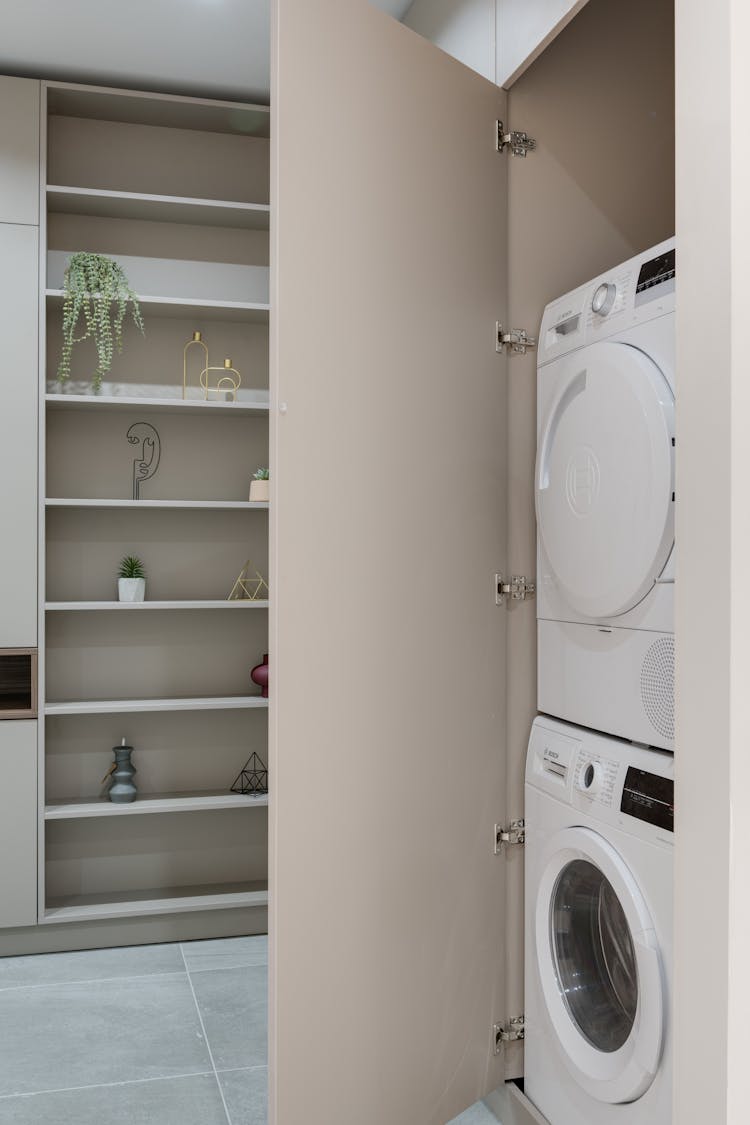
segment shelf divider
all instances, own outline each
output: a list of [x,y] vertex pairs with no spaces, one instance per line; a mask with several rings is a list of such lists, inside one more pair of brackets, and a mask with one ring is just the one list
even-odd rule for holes
[[269,700],[261,696],[248,696],[189,697],[181,698],[74,701],[48,701],[44,709],[45,716],[83,715],[88,714],[110,714],[218,710],[247,710],[268,708]]

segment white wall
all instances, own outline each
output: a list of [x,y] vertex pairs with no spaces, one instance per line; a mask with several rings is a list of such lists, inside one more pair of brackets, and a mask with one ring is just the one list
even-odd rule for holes
[[495,46],[496,0],[414,0],[403,21],[406,25],[491,81],[495,81]]
[[508,87],[585,4],[588,0],[414,0],[402,22],[479,73],[500,85]]

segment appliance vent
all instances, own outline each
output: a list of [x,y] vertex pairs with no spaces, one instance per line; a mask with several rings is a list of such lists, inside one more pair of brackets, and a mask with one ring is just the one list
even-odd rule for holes
[[660,735],[671,740],[674,736],[674,636],[663,636],[654,641],[646,653],[641,672],[641,696],[645,711],[653,727]]

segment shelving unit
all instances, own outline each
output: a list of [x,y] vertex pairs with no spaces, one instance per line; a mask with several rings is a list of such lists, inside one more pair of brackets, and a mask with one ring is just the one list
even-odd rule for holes
[[217,793],[147,794],[131,804],[115,804],[104,798],[71,801],[59,800],[50,802],[45,808],[45,820],[53,820],[93,818],[113,816],[158,814],[168,812],[196,812],[214,809],[266,807],[268,803],[268,795],[250,795],[218,792]]
[[[40,537],[39,921],[49,924],[232,910],[247,910],[248,929],[263,930],[267,893],[267,796],[234,794],[229,789],[253,750],[267,758],[267,700],[255,692],[248,673],[267,649],[267,613],[269,601],[227,601],[228,594],[248,557],[267,575],[269,505],[246,499],[253,470],[268,463],[268,364],[269,112],[267,108],[49,82],[42,87],[47,106],[40,256],[41,384]],[[77,249],[103,253],[120,261],[141,303],[146,337],[126,321],[123,352],[98,394],[90,389],[93,350],[86,344],[74,349],[70,382],[57,383],[65,261]],[[243,377],[236,402],[215,394],[207,400],[193,369],[183,398],[183,345],[200,329],[218,367],[228,355]],[[134,745],[139,793],[135,803],[120,806],[94,794],[123,736]],[[151,421],[161,436],[161,466],[136,501],[132,496],[133,447],[124,439],[132,423]],[[114,602],[117,561],[131,552],[144,559],[148,600],[138,604]]]
[[124,611],[129,612],[175,610],[223,610],[238,611],[256,609],[268,609],[269,601],[259,599],[254,601],[246,600],[186,600],[129,602],[109,601],[66,602],[48,602],[45,606],[46,612]]
[[116,896],[92,895],[69,896],[51,899],[40,921],[44,923],[79,922],[231,908],[266,906],[268,902],[267,884],[258,881],[253,883],[215,884],[126,892]]

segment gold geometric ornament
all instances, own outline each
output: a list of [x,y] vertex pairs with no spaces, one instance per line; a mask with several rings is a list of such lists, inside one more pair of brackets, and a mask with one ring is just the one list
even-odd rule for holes
[[244,565],[229,595],[227,600],[248,600],[253,601],[262,600],[269,595],[269,587],[262,575],[255,567],[249,558]]

